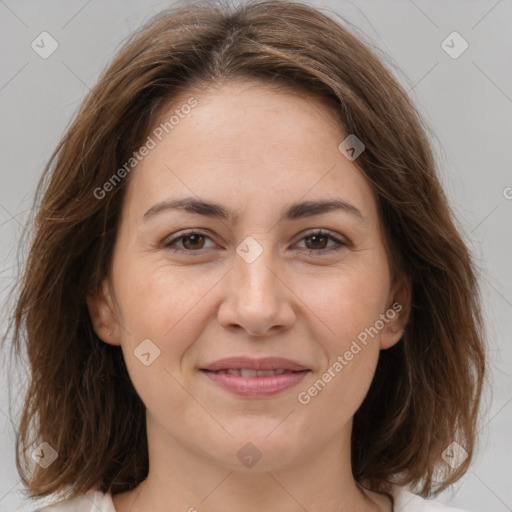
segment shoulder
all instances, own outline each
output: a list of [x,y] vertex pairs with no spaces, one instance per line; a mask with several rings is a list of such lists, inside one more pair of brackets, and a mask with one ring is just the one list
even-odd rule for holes
[[32,512],[98,512],[99,509],[103,512],[116,512],[113,505],[112,498],[110,493],[104,493],[96,489],[90,489],[89,491],[71,499],[56,501],[41,507]]
[[467,512],[461,509],[448,506],[433,500],[428,500],[409,491],[405,487],[394,486],[392,493],[394,500],[394,509],[401,512]]

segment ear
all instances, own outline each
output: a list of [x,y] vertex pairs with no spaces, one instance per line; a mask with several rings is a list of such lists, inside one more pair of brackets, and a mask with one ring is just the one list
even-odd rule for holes
[[98,337],[108,344],[115,345],[120,345],[119,332],[119,324],[114,310],[112,296],[109,283],[106,277],[99,287],[88,294],[86,298],[87,305],[93,328]]
[[395,345],[402,337],[409,318],[411,307],[411,284],[410,279],[403,274],[392,286],[389,294],[388,303],[384,316],[384,326],[381,333],[381,339],[380,346],[382,350],[387,349]]

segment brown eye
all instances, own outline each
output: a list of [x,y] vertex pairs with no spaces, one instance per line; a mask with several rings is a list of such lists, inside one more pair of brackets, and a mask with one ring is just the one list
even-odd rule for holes
[[204,245],[204,236],[199,234],[193,234],[182,237],[182,243],[185,249],[191,250],[198,249],[202,249]]
[[[210,247],[205,246],[206,241],[212,239],[204,233],[196,231],[190,231],[173,237],[163,242],[162,245],[165,249],[179,253],[192,253],[197,252]],[[302,238],[300,242],[305,241],[305,247],[301,249],[306,251],[307,255],[322,255],[329,252],[338,251],[349,245],[335,237],[328,232],[318,231],[309,234]]]
[[310,240],[311,242],[309,245],[306,243],[307,248],[314,249],[325,249],[328,242],[329,238],[328,236],[320,235],[311,235],[307,237],[305,237],[305,240]]
[[205,247],[206,240],[212,240],[206,234],[194,231],[190,231],[166,240],[162,244],[163,247],[174,252],[196,252],[209,247]]
[[[338,251],[349,245],[346,243],[333,236],[328,232],[318,231],[309,234],[302,238],[300,242],[305,241],[305,249],[308,255],[315,254],[320,255],[334,251]],[[329,241],[335,242],[328,246]]]

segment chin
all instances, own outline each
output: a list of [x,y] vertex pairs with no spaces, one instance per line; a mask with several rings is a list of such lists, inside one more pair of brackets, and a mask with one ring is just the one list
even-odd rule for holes
[[298,454],[298,449],[303,443],[299,439],[295,439],[286,432],[278,433],[279,427],[279,421],[264,421],[259,430],[253,426],[250,434],[245,430],[233,431],[233,429],[228,429],[234,438],[227,438],[220,449],[221,453],[216,456],[221,464],[233,471],[245,473],[257,473],[282,469],[293,464]]

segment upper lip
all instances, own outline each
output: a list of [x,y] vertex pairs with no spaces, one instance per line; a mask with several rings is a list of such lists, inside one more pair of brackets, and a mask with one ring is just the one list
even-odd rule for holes
[[306,367],[294,361],[288,359],[277,357],[252,358],[243,356],[220,359],[201,368],[203,370],[215,371],[233,369],[244,369],[259,370],[263,371],[268,370],[279,370],[281,369],[293,371],[298,371],[309,370]]

